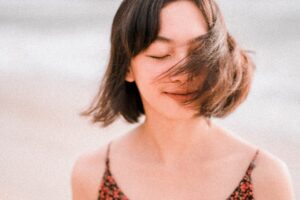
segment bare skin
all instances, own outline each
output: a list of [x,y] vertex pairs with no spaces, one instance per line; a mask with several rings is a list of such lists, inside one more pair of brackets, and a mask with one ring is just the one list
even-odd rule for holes
[[[191,199],[202,199],[213,200],[226,199],[231,194],[242,178],[257,148],[234,135],[224,130],[219,127],[215,127],[215,136],[216,141],[212,156],[196,157],[187,157],[182,160],[175,162],[167,168],[162,162],[157,162],[148,155],[148,150],[144,150],[143,141],[138,140],[138,128],[123,136],[115,139],[111,145],[110,156],[110,169],[120,188],[131,200],[138,199],[146,200],[151,199],[170,199],[174,200]],[[260,152],[256,160],[256,166],[252,174],[252,181],[254,189],[254,196],[256,200],[281,200],[294,199],[293,195],[291,179],[285,163],[264,150],[260,148]],[[93,199],[97,199],[99,187],[105,168],[105,160],[107,144],[105,144],[96,151],[84,154],[79,158],[74,166],[72,174],[72,188],[74,200]]]
[[[194,147],[195,151],[187,153],[183,152],[178,158],[169,163],[165,163],[156,156],[147,151],[147,145],[137,138],[140,137],[138,132],[140,127],[130,134],[116,141],[115,145],[119,152],[123,151],[130,155],[131,164],[126,171],[122,170],[120,165],[111,168],[115,175],[119,177],[119,184],[131,199],[200,199],[226,199],[231,194],[242,178],[254,154],[256,149],[250,146],[246,147],[241,141],[229,139],[231,137],[214,125],[212,125],[208,142],[202,146]],[[128,157],[116,156],[119,163],[128,163]],[[126,147],[121,147],[121,144],[126,144],[125,140],[129,140]],[[134,147],[131,141],[136,141]],[[141,185],[142,182],[147,184]],[[139,171],[136,175],[135,171]]]
[[[218,200],[228,198],[243,177],[257,149],[254,145],[250,144],[206,119],[193,117],[195,111],[182,106],[178,100],[165,94],[169,92],[187,91],[192,88],[179,88],[186,80],[185,76],[174,77],[170,80],[166,79],[160,82],[154,82],[155,78],[188,54],[188,41],[207,33],[207,26],[201,13],[191,1],[177,1],[167,5],[161,12],[161,27],[159,35],[171,40],[155,41],[149,48],[132,59],[130,71],[125,79],[130,82],[135,81],[140,92],[146,115],[144,123],[128,133],[113,140],[110,153],[110,165],[112,173],[122,191],[132,200],[176,200],[189,199]],[[261,149],[256,161],[256,167],[252,174],[255,200],[293,200],[293,194],[290,177],[286,166],[282,161]],[[72,175],[73,200],[79,200],[97,199],[99,187],[105,168],[106,144],[97,151],[86,154],[80,157],[74,167]],[[199,77],[194,84],[200,84],[204,77]],[[165,57],[159,60],[155,57]]]

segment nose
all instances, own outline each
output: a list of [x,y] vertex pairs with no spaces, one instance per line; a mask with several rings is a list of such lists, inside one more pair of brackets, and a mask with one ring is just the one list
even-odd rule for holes
[[174,76],[170,76],[169,79],[172,83],[184,84],[187,80],[187,76],[182,74],[181,74]]
[[[174,64],[174,66],[176,65],[180,66],[181,65],[185,62],[185,58],[186,59],[188,55],[186,50],[181,50],[183,51],[178,51],[176,57]],[[171,82],[175,82],[180,83],[182,84],[186,82],[188,77],[187,74],[179,74],[175,76],[170,76],[169,78]],[[176,68],[178,66],[174,67]]]

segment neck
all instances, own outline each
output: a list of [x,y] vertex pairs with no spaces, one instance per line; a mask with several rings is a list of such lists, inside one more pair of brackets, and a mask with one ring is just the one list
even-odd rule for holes
[[157,162],[166,166],[169,165],[173,165],[174,163],[188,159],[193,159],[192,156],[199,156],[199,154],[196,155],[195,152],[205,152],[204,149],[209,147],[208,142],[211,138],[212,129],[212,125],[210,121],[204,118],[198,118],[183,120],[157,119],[156,120],[147,118],[140,128],[141,128],[139,138],[143,143],[143,150],[145,153],[149,152],[150,157]]

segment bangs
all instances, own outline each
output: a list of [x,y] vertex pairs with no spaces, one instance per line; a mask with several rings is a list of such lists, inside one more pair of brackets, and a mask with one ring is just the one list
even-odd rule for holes
[[160,23],[160,14],[161,10],[165,4],[165,0],[155,0],[157,1],[150,0],[146,0],[140,1],[134,1],[128,11],[122,17],[126,19],[123,24],[120,24],[121,32],[121,42],[126,52],[128,57],[131,58],[137,55],[142,51],[149,47],[152,42],[156,39],[159,31]]

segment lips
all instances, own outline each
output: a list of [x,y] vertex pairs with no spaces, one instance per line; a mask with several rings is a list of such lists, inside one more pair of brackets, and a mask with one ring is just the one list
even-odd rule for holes
[[198,91],[174,91],[170,92],[163,92],[167,94],[178,95],[190,95],[195,93]]
[[181,101],[185,101],[191,98],[195,93],[195,91],[188,92],[184,92],[180,91],[182,92],[176,91],[178,92],[164,92],[164,94],[176,101],[183,102]]

